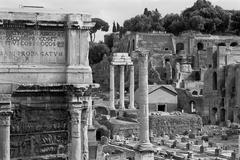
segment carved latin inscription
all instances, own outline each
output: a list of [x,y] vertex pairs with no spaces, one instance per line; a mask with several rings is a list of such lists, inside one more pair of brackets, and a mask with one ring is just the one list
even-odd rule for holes
[[21,64],[65,64],[65,31],[41,30],[15,29],[0,29],[0,63]]

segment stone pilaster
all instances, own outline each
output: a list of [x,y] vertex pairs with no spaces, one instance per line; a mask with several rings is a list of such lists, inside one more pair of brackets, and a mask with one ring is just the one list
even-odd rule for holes
[[110,65],[110,109],[115,109],[115,91],[114,76],[114,65]]
[[0,108],[0,160],[10,160],[10,117],[12,113],[10,104],[0,104],[1,105]]
[[148,52],[146,51],[141,51],[143,52],[139,52],[139,61],[138,59],[139,67],[139,83],[140,95],[138,104],[139,108],[139,114],[140,130],[140,134],[139,139],[140,139],[139,143],[136,147],[136,157],[134,158],[141,160],[152,160],[154,159],[153,152],[152,144],[150,143],[149,136],[149,115],[148,96]]
[[124,102],[124,93],[125,89],[124,84],[124,67],[126,67],[121,65],[120,68],[120,105],[119,109],[120,109],[124,110],[125,109]]
[[73,160],[81,160],[82,158],[82,151],[81,134],[81,119],[82,109],[80,105],[72,105],[70,109],[71,119],[71,150],[70,159]]
[[134,109],[134,66],[132,66],[134,65],[130,66],[130,80],[129,95],[130,97],[129,98],[130,102],[129,107],[129,109]]
[[88,109],[83,109],[82,111],[82,115],[81,119],[83,120],[81,120],[82,126],[82,130],[83,144],[82,142],[83,146],[83,148],[82,152],[83,150],[82,154],[83,160],[89,160],[88,145],[88,118],[89,112],[88,114]]

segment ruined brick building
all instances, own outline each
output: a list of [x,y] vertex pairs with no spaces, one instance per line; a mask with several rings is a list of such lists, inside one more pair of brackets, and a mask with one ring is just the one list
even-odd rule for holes
[[190,108],[194,108],[198,110],[197,112],[203,115],[203,110],[201,109],[203,106],[203,97],[204,75],[206,71],[209,67],[209,55],[208,48],[212,46],[219,46],[234,47],[240,45],[240,37],[236,36],[223,36],[209,35],[191,32],[182,33],[181,35],[175,36],[171,34],[165,33],[134,33],[128,32],[120,38],[117,33],[114,37],[113,46],[112,51],[128,52],[133,59],[134,64],[136,72],[135,73],[135,77],[137,77],[138,63],[137,56],[134,51],[138,49],[146,49],[150,51],[149,64],[149,84],[173,84],[176,88],[180,88],[179,94],[183,88],[183,92],[187,93],[178,97],[182,100],[178,104],[180,109],[182,108],[189,113],[192,113]]
[[91,148],[90,139],[88,141],[88,135],[92,129],[92,111],[91,88],[95,87],[92,81],[92,73],[88,58],[88,30],[94,25],[91,21],[90,15],[86,14],[69,12],[62,10],[56,11],[52,11],[40,8],[20,8],[18,9],[1,9],[0,12],[0,100],[0,159],[4,160],[17,159],[45,159],[60,160],[67,159],[76,160],[89,159],[89,147],[90,149],[90,155],[94,155]]
[[240,92],[239,80],[240,70],[240,64],[239,66],[240,58],[240,47],[226,47],[222,46],[216,47],[217,46],[209,48],[208,56],[208,62],[209,68],[205,74],[204,81],[204,111],[206,116],[208,116],[210,123],[215,124],[223,123],[229,120],[232,122],[240,122],[240,113],[239,106],[240,96],[239,98]]

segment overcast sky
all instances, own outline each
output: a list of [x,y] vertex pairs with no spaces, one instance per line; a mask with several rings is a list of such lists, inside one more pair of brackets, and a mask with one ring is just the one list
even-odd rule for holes
[[[148,8],[150,10],[157,8],[162,15],[163,16],[168,13],[179,13],[188,7],[192,6],[196,0],[0,0],[0,8],[17,8],[21,5],[34,5],[43,6],[50,9],[60,9],[60,8],[68,10],[81,11],[89,13],[94,17],[102,18],[110,24],[108,25],[112,25],[113,21],[117,21],[122,26],[123,21],[143,12],[144,8]],[[218,5],[225,9],[231,9],[240,10],[240,0],[210,0],[213,5]],[[97,40],[102,39],[102,34],[98,34]]]

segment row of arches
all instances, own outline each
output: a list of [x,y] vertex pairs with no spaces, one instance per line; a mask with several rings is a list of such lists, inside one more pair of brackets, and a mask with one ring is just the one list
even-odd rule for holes
[[[179,51],[184,50],[185,46],[184,48],[184,43],[180,43],[182,42],[176,44],[176,53],[179,53]],[[204,44],[202,42],[198,42],[197,45],[197,50],[204,50]],[[239,45],[238,42],[233,42],[229,44],[231,45],[229,46],[234,47]],[[222,42],[217,44],[219,46],[226,46],[226,43]]]

